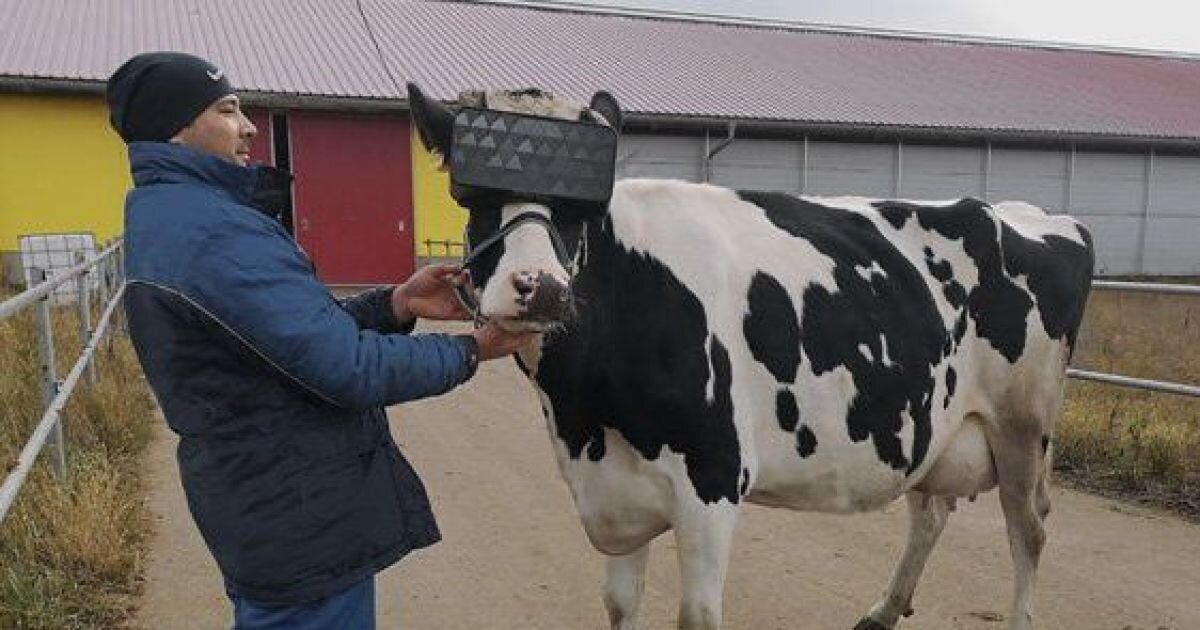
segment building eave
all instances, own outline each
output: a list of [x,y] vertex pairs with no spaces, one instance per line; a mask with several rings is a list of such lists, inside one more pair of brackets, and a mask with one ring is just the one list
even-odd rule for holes
[[[731,122],[736,122],[739,136],[857,140],[868,142],[990,143],[1053,146],[1075,145],[1092,149],[1137,150],[1153,149],[1191,154],[1200,153],[1200,138],[1153,136],[1127,136],[1052,130],[962,128],[819,121],[745,119],[677,114],[626,112],[626,129],[637,132],[698,133],[724,131]],[[405,99],[375,98],[252,91],[239,91],[243,105],[265,109],[337,112],[382,115],[408,114],[409,106]],[[83,95],[104,95],[104,81],[39,77],[0,76],[0,93]]]

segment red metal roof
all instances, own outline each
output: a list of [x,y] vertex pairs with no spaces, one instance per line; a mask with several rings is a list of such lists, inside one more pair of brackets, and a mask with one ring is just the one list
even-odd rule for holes
[[218,0],[0,0],[0,75],[63,79],[105,80],[119,64],[135,53],[153,50],[181,50],[201,55],[225,69],[238,88],[273,93],[392,98],[395,94],[353,2],[313,0],[253,0],[234,2]]
[[[0,76],[103,80],[125,57],[142,50],[177,49],[198,53],[225,67],[239,88],[272,93],[403,99],[403,81],[416,81],[435,97],[452,98],[460,89],[538,85],[569,97],[585,99],[596,89],[609,89],[629,112],[648,114],[850,124],[1184,138],[1200,138],[1200,59],[849,32],[461,2],[361,0],[362,15],[355,0],[0,0]],[[378,41],[384,67],[363,17]]]

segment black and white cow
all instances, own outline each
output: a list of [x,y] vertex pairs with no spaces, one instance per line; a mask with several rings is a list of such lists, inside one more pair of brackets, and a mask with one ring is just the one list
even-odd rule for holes
[[[1076,221],[1020,203],[990,205],[973,199],[933,203],[748,192],[680,181],[643,179],[618,182],[606,215],[588,216],[532,203],[494,198],[469,203],[468,241],[476,247],[521,213],[541,213],[551,222],[522,224],[468,264],[483,315],[506,326],[546,331],[519,359],[541,399],[557,460],[593,546],[609,555],[605,601],[613,628],[634,628],[650,540],[669,529],[676,535],[683,586],[679,624],[687,628],[718,628],[731,539],[743,501],[807,511],[856,512],[881,508],[904,495],[912,518],[906,550],[888,589],[856,628],[889,629],[907,612],[920,573],[957,499],[998,487],[1016,571],[1010,629],[1031,628],[1035,572],[1044,539],[1051,438],[1094,264],[1089,234]],[[600,92],[587,109],[535,91],[478,95],[474,105],[584,119],[621,123],[615,100]],[[420,134],[431,149],[447,153],[451,111],[410,86],[410,103]],[[566,245],[565,256],[556,251],[551,226]]]

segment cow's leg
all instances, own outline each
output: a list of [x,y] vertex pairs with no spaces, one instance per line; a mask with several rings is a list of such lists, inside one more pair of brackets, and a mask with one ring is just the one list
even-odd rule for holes
[[616,630],[634,630],[637,626],[636,616],[639,604],[644,591],[645,579],[645,570],[651,544],[647,543],[630,554],[610,557],[607,561],[604,600],[612,628]]
[[722,503],[691,510],[674,524],[682,583],[682,599],[679,616],[679,627],[686,630],[707,630],[720,628],[722,616],[722,598],[733,534],[738,517],[737,506]]
[[1044,521],[1048,515],[1051,509],[1051,504],[1048,487],[1049,482],[1050,472],[1053,468],[1052,462],[1053,456],[1053,448],[1047,441],[1046,446],[1046,451],[1043,455],[1035,492],[1035,505],[1039,517]]
[[1001,504],[1005,518],[1014,568],[1014,598],[1009,621],[1009,630],[1030,630],[1033,626],[1033,599],[1037,567],[1046,537],[1042,520],[1049,509],[1049,500],[1045,488],[1046,462],[1038,435],[1023,436],[1020,431],[1005,435],[998,435],[991,439],[998,477]]
[[909,537],[902,558],[882,599],[874,605],[869,614],[855,626],[855,630],[886,630],[894,627],[901,616],[911,614],[911,599],[930,553],[938,540],[948,518],[952,498],[938,497],[911,490],[906,496],[910,519]]

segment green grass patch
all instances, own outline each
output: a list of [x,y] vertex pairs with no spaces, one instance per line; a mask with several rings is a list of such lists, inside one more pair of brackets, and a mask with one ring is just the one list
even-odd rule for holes
[[[81,380],[67,407],[64,426],[68,468],[63,480],[52,475],[47,446],[0,529],[0,628],[109,628],[122,625],[133,608],[139,589],[149,521],[143,499],[143,458],[154,419],[154,404],[130,346],[119,330],[97,350],[97,384]],[[43,412],[38,347],[33,309],[0,323],[0,399],[0,471],[8,473]],[[75,307],[56,308],[53,316],[59,375],[63,378],[77,359],[80,347]]]
[[[1063,416],[1056,431],[1056,465],[1071,480],[1091,489],[1114,492],[1179,510],[1193,516],[1200,516],[1200,399],[1085,382],[1069,383]],[[1200,297],[1097,292],[1092,295],[1074,364],[1085,369],[1188,384],[1200,384]]]

